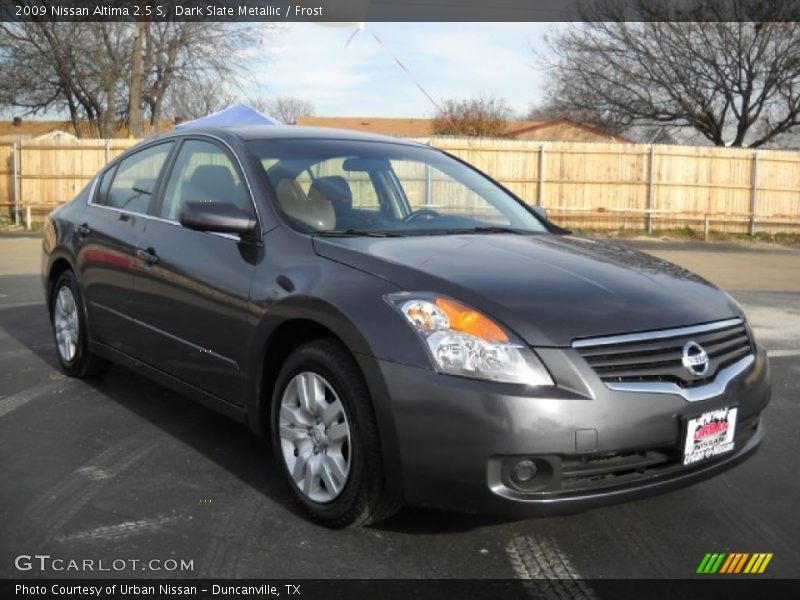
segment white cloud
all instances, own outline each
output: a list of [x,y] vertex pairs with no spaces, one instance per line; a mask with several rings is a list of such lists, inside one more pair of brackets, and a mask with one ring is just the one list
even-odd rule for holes
[[[257,90],[270,95],[302,96],[316,105],[319,113],[324,115],[418,117],[431,115],[435,110],[411,79],[394,61],[393,55],[398,57],[423,87],[437,99],[490,93],[508,100],[513,109],[522,112],[541,97],[542,74],[531,68],[533,61],[529,46],[539,44],[549,24],[531,23],[419,23],[407,24],[369,23],[346,48],[345,44],[354,28],[332,28],[306,23],[294,23],[284,27],[283,31],[253,52],[252,68]],[[388,51],[376,42],[373,32],[387,44]]]

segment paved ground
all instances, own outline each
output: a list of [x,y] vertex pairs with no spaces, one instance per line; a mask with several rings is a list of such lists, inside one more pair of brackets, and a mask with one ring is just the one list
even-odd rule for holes
[[[20,554],[44,554],[67,559],[193,559],[194,571],[162,575],[212,577],[457,577],[502,578],[552,575],[594,577],[691,577],[706,551],[773,552],[774,556],[765,577],[800,577],[800,480],[796,473],[800,449],[800,252],[675,244],[638,244],[642,248],[690,267],[732,292],[750,314],[759,340],[770,350],[775,394],[765,415],[768,437],[761,451],[751,461],[716,479],[668,495],[567,517],[511,522],[408,509],[377,527],[334,532],[309,524],[297,511],[272,462],[268,446],[239,426],[124,369],[115,367],[102,382],[89,384],[64,378],[58,370],[38,277],[38,240],[27,238],[0,238],[0,312],[0,577],[31,576],[38,573],[17,571],[12,561]],[[157,573],[126,570],[120,574],[162,576]]]

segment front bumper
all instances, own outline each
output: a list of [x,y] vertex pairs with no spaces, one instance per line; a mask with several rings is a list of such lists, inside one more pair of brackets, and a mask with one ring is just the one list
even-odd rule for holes
[[[764,436],[759,415],[770,399],[767,353],[758,348],[752,367],[731,381],[722,395],[694,403],[676,395],[611,391],[571,349],[537,349],[560,385],[543,393],[517,386],[440,375],[426,369],[378,361],[395,430],[403,496],[406,504],[518,517],[567,513],[658,494],[706,479],[731,468],[755,453]],[[717,408],[738,406],[737,435],[733,452],[684,468],[680,460],[683,420]],[[513,485],[504,466],[519,458],[534,458],[541,468],[542,483],[524,491]]]

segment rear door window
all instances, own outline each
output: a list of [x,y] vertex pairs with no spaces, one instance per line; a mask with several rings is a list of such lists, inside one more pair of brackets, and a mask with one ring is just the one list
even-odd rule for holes
[[95,204],[134,213],[144,214],[148,212],[157,181],[174,143],[169,142],[149,147],[133,154],[122,160],[115,169],[111,169],[104,176],[97,196],[95,200]]
[[94,203],[99,205],[108,206],[108,193],[118,165],[114,165],[104,173],[100,181]]

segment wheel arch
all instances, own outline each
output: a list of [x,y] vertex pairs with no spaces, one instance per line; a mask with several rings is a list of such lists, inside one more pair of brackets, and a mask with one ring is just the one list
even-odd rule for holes
[[46,299],[49,313],[52,311],[52,298],[53,288],[57,280],[64,272],[69,270],[73,272],[77,280],[78,274],[71,261],[64,255],[60,253],[52,255],[48,266],[45,283],[46,289]]
[[372,353],[367,341],[355,325],[338,309],[325,301],[309,297],[291,297],[270,307],[259,324],[251,346],[249,371],[254,374],[245,407],[251,429],[260,434],[267,433],[265,417],[269,412],[272,390],[283,362],[293,350],[303,344],[316,339],[333,339],[341,343],[361,366],[361,357],[371,357]]
[[250,353],[251,361],[259,361],[251,366],[253,377],[249,386],[250,392],[245,400],[245,414],[248,425],[254,433],[264,436],[269,436],[269,418],[274,386],[283,363],[295,348],[314,339],[332,339],[338,341],[353,357],[359,368],[369,391],[379,432],[387,490],[402,498],[399,450],[395,425],[388,401],[388,393],[376,359],[367,340],[356,325],[341,311],[332,305],[319,299],[306,297],[289,299],[270,308],[260,324]]
[[92,326],[88,304],[85,297],[80,273],[70,255],[66,252],[62,250],[56,250],[49,256],[48,265],[44,282],[48,315],[52,322],[52,298],[53,288],[61,275],[67,271],[71,271],[78,286],[81,297],[80,304],[88,342],[91,343],[93,339]]

